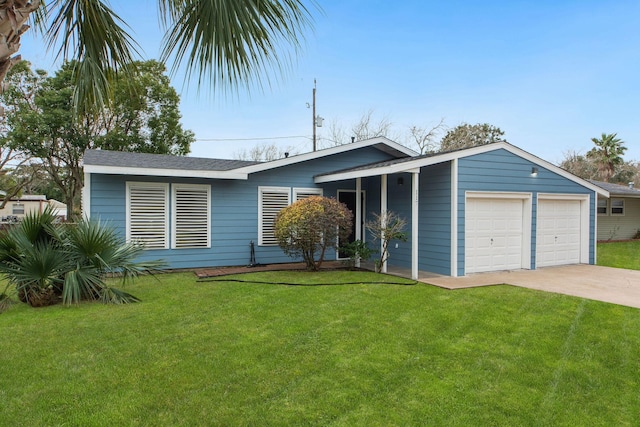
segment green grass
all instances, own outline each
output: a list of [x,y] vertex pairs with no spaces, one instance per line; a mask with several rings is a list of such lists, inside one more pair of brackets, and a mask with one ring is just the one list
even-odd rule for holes
[[640,270],[640,243],[639,239],[634,241],[604,243],[599,243],[597,247],[597,264],[599,265],[620,268],[625,268],[629,269]]
[[[327,286],[292,286],[223,281],[198,283],[190,273],[161,276],[159,282],[147,277],[126,288],[144,302],[125,306],[112,306],[89,303],[73,307],[58,306],[36,309],[16,304],[0,316],[0,425],[125,426],[274,425],[390,426],[423,425],[593,426],[635,425],[640,417],[640,310],[583,299],[506,286],[449,291],[392,277],[360,272],[270,272],[231,277],[247,280],[315,284],[371,282],[376,283]],[[379,283],[386,280],[406,285]]]

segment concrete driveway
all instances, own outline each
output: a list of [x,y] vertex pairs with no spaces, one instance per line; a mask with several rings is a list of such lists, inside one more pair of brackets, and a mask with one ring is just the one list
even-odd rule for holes
[[537,270],[523,270],[472,274],[465,277],[456,278],[441,276],[420,278],[420,281],[449,289],[455,289],[500,284],[506,284],[539,290],[575,296],[627,306],[640,308],[640,271],[588,265],[574,265],[542,268]]

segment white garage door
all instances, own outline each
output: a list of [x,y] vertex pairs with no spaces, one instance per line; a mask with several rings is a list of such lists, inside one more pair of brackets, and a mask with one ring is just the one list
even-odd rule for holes
[[522,268],[523,245],[523,229],[524,225],[523,214],[524,201],[519,199],[468,198],[465,209],[465,274],[480,272],[516,269]]
[[538,204],[536,251],[536,266],[540,267],[580,263],[581,257],[581,200],[546,200],[540,199]]

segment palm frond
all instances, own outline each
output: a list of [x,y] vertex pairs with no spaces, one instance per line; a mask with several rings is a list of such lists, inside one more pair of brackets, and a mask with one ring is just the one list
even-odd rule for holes
[[49,11],[57,11],[51,19],[51,24],[46,35],[50,49],[59,44],[58,57],[77,60],[74,73],[76,79],[75,106],[78,113],[93,113],[109,103],[111,92],[111,82],[117,72],[132,73],[134,56],[139,55],[137,44],[125,29],[126,23],[102,0],[54,0],[48,5]]
[[6,311],[11,305],[12,304],[12,300],[7,296],[3,294],[1,295],[0,296],[0,313],[2,313]]
[[187,80],[195,73],[198,78],[198,87],[207,78],[214,87],[222,83],[227,87],[249,86],[253,77],[260,87],[264,79],[270,83],[266,70],[273,68],[282,73],[291,60],[291,55],[282,48],[287,47],[298,53],[303,37],[303,30],[311,26],[311,14],[301,0],[265,0],[261,1],[247,0],[162,0],[160,10],[165,29],[161,59],[165,61],[173,59],[171,70],[174,74],[181,65],[185,65]]
[[51,207],[47,207],[42,213],[35,211],[27,213],[18,226],[9,232],[15,235],[19,234],[25,238],[30,242],[34,244],[38,242],[47,242],[51,240],[50,232],[51,226],[55,223],[56,218]]
[[89,221],[83,220],[68,228],[68,242],[77,258],[80,263],[88,263],[100,270],[104,270],[105,266],[102,263],[102,258],[108,253],[121,244],[120,240],[114,230],[110,227],[104,226],[98,221]]
[[21,247],[21,256],[16,260],[0,264],[0,269],[11,283],[15,284],[17,291],[33,288],[42,288],[51,287],[62,288],[64,274],[68,267],[69,260],[64,252],[53,246],[45,243],[41,242],[24,247]]
[[47,14],[48,8],[45,0],[41,0],[41,4],[31,13],[29,17],[31,26],[40,34],[46,34],[48,29],[47,24]]
[[18,244],[12,237],[8,229],[0,230],[0,265],[5,262],[15,261],[19,256]]
[[75,270],[69,271],[65,274],[63,290],[62,294],[63,304],[76,304],[85,299],[97,299],[101,294],[102,289],[106,286],[103,278],[96,269],[84,267],[78,265]]
[[107,286],[101,289],[100,296],[100,301],[106,304],[123,304],[140,302],[141,300],[134,296],[128,293],[113,287]]

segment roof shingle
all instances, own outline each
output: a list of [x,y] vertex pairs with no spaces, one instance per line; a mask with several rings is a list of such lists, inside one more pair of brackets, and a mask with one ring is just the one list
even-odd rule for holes
[[237,160],[217,159],[167,155],[100,150],[89,149],[85,151],[83,161],[85,165],[102,166],[127,167],[139,167],[157,169],[194,170],[207,171],[227,171],[256,164],[261,162]]
[[605,182],[593,180],[588,180],[589,182],[602,188],[608,191],[611,195],[618,196],[623,196],[640,197],[640,189],[635,188],[624,185]]

